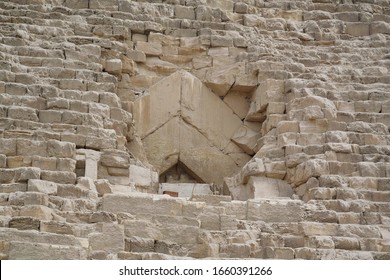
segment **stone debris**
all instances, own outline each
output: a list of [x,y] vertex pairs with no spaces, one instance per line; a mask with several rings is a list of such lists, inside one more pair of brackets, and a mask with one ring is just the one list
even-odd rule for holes
[[47,1],[42,6],[35,0],[8,0],[0,4],[0,259],[132,259],[137,260],[213,258],[218,259],[390,259],[390,30],[389,1],[265,1],[237,0],[172,1],[82,0]]

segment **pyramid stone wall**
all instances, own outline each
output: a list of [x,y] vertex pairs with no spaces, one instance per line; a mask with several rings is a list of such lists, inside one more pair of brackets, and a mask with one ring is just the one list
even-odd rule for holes
[[331,259],[390,259],[390,2],[386,0],[310,0],[290,1],[234,0],[171,0],[141,1],[119,0],[9,0],[0,3],[0,259],[181,259],[204,258]]

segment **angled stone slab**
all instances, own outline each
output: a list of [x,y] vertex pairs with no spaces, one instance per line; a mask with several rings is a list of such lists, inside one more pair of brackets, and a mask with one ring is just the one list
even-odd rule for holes
[[184,120],[195,127],[219,149],[223,150],[229,143],[234,134],[241,125],[242,123],[239,117],[219,98],[214,94],[197,78],[185,72],[182,77],[182,87],[181,110],[181,114]]
[[179,151],[180,133],[180,121],[177,116],[169,121],[153,133],[144,138],[143,141],[144,148],[149,162],[152,165],[158,170],[160,174],[164,172],[173,166],[178,162],[180,150]]
[[232,158],[222,152],[210,143],[206,137],[201,134],[198,130],[183,121],[180,127],[180,156],[179,160],[189,168],[205,182],[213,182],[217,184],[223,184],[223,176],[231,176],[237,172],[238,172],[239,168],[235,163]]
[[179,115],[180,109],[181,81],[181,72],[177,72],[166,78],[161,80],[149,88],[149,95],[138,98],[134,103],[134,108],[133,110],[136,130],[141,138],[142,139],[166,123],[175,116]]

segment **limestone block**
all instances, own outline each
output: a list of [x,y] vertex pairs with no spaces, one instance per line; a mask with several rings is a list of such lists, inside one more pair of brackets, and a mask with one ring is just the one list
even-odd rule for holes
[[117,150],[104,150],[100,156],[100,163],[105,166],[109,167],[128,168],[129,168],[130,164],[130,155],[127,153]]
[[349,224],[342,224],[340,225],[339,226],[339,236],[355,237],[368,238],[381,238],[381,234],[380,229],[376,226],[369,225]]
[[269,222],[277,223],[288,222],[298,222],[302,221],[305,212],[301,209],[302,201],[286,200],[262,200],[258,201],[250,200],[248,202],[248,215],[247,219],[254,221],[261,220],[268,223]]
[[16,154],[16,140],[14,139],[8,139],[0,138],[0,154],[3,154],[7,156],[15,156]]
[[125,239],[125,250],[129,252],[152,252],[154,251],[155,241],[154,239],[138,237],[136,236],[134,237]]
[[89,193],[88,190],[85,189],[80,187],[81,186],[75,186],[68,184],[59,184],[57,188],[57,196],[65,198],[70,198],[74,199],[81,198],[87,198],[89,197]]
[[127,124],[131,124],[132,122],[132,114],[126,111],[119,108],[111,108],[110,113],[110,118],[113,120],[115,120],[123,122]]
[[346,33],[349,35],[358,37],[359,36],[369,36],[370,34],[370,25],[369,23],[353,22],[349,22],[351,23],[346,23]]
[[29,206],[24,206],[20,209],[19,214],[19,216],[36,218],[42,221],[48,221],[52,220],[55,214],[54,210],[49,208],[50,207],[39,205],[27,205]]
[[57,184],[56,184],[52,182],[34,179],[30,179],[29,181],[28,179],[28,189],[26,189],[30,192],[38,192],[45,193],[49,195],[56,195],[57,193]]
[[302,133],[325,133],[328,129],[328,120],[324,119],[315,119],[317,120],[307,121],[303,121],[299,122],[299,131]]
[[42,157],[38,156],[33,156],[32,159],[32,167],[36,167],[41,169],[44,170],[49,170],[53,171],[57,170],[57,159],[55,158]]
[[95,183],[96,189],[99,195],[103,196],[104,194],[108,194],[112,193],[112,190],[111,185],[108,180],[104,179],[99,179],[95,181]]
[[116,253],[124,250],[125,246],[124,235],[124,226],[112,223],[102,223],[101,227],[102,232],[91,233],[88,237],[89,243],[89,250],[101,250],[110,253]]
[[115,149],[116,147],[116,143],[115,139],[110,139],[98,137],[92,137],[94,136],[88,137],[87,135],[86,140],[85,147],[88,149],[96,150],[111,149]]
[[255,111],[257,112],[261,112],[265,110],[269,102],[280,102],[284,101],[284,81],[269,79],[266,80],[261,82],[255,92],[252,98],[252,99],[255,103]]
[[327,162],[325,160],[317,159],[311,159],[307,161],[299,164],[297,167],[296,171],[293,178],[292,179],[294,183],[294,184],[299,185],[306,182],[310,177],[320,177],[318,176],[329,174],[330,167],[329,167]]
[[20,206],[29,205],[39,205],[48,206],[49,202],[49,198],[47,194],[35,192],[14,192],[16,193],[11,193],[9,196],[9,204],[12,205]]
[[176,184],[166,183],[161,183],[159,189],[159,194],[163,194],[165,190],[166,191],[171,191],[176,192],[178,193],[178,197],[185,197],[190,198],[195,195],[212,195],[212,193],[208,184],[202,184],[180,183]]
[[7,159],[6,155],[2,154],[0,154],[0,168],[5,168],[7,164]]
[[215,48],[210,48],[208,51],[208,56],[215,57],[224,56],[228,56],[229,54],[229,48],[227,47],[213,47]]
[[12,106],[8,108],[8,118],[15,119],[28,120],[38,122],[39,118],[38,120],[37,112],[35,109],[24,107],[14,106]]
[[14,228],[20,230],[39,230],[40,223],[39,219],[30,217],[13,217],[9,222],[9,228]]
[[89,9],[98,9],[114,11],[118,11],[118,3],[117,1],[105,0],[90,0],[89,3]]
[[265,176],[265,172],[266,172],[265,166],[263,160],[255,157],[254,159],[249,162],[242,168],[240,172],[241,182],[245,184],[248,182],[250,176]]
[[153,192],[157,190],[158,186],[158,173],[146,168],[139,166],[131,164],[129,168],[129,174],[130,182],[134,184],[137,187],[143,189],[149,190]]
[[[182,111],[181,113],[184,121],[193,125],[216,146],[221,149],[225,148],[234,134],[241,125],[241,121],[226,104],[213,94],[208,89],[201,81],[190,75],[185,75],[182,79]],[[208,121],[212,118],[213,122]]]
[[110,116],[110,108],[108,105],[104,104],[96,103],[92,102],[88,104],[90,105],[89,106],[88,113],[93,114],[99,115],[100,116],[104,118],[109,118]]
[[73,9],[86,9],[90,8],[88,6],[89,0],[66,0],[65,5],[67,7]]
[[87,253],[84,248],[66,245],[56,245],[37,243],[23,242],[19,242],[13,241],[10,243],[9,256],[10,259],[18,260],[27,260],[25,259],[34,260],[78,260],[87,259]]
[[352,250],[360,250],[360,244],[359,239],[351,237],[341,237],[336,236],[332,237],[334,244],[335,249]]
[[39,122],[44,123],[61,123],[62,117],[62,112],[53,110],[47,110],[43,111],[39,111]]
[[276,129],[276,133],[279,135],[285,133],[298,133],[299,131],[299,122],[293,121],[281,121],[277,123]]
[[115,75],[119,75],[122,71],[122,61],[119,59],[109,59],[105,61],[105,65],[104,70],[109,73]]
[[11,169],[8,169],[0,168],[0,183],[11,183],[13,180],[15,176],[15,170]]
[[225,36],[215,35],[211,35],[211,47],[233,47],[233,39],[229,37]]
[[367,177],[383,177],[381,176],[380,175],[380,170],[377,164],[372,162],[362,162],[358,163],[358,168],[360,175],[360,176]]
[[235,74],[231,71],[236,69],[232,68],[228,67],[228,69],[225,65],[224,69],[216,69],[212,68],[206,71],[206,79],[205,84],[214,92],[218,95],[221,96],[225,96],[229,91],[232,87],[235,81]]
[[163,213],[164,215],[176,217],[174,216],[181,216],[183,215],[182,208],[182,201],[175,198],[167,197],[168,196],[155,195],[153,198],[153,208],[158,209],[159,209],[159,213]]
[[149,163],[151,164],[158,170],[160,174],[164,172],[177,163],[178,161],[180,145],[180,123],[178,118],[173,118],[164,125],[159,129],[145,138],[144,137],[143,143]]
[[334,249],[335,245],[333,241],[332,237],[328,236],[313,236],[307,238],[307,247],[317,248],[322,249]]
[[146,62],[146,56],[144,52],[143,51],[135,50],[130,50],[130,48],[127,52],[127,57],[135,62],[144,63]]
[[150,195],[139,193],[135,193],[130,195],[108,194],[103,197],[102,206],[102,210],[105,211],[115,213],[119,213],[123,212],[132,214],[143,213],[160,213],[158,209],[153,208],[153,197]]
[[235,133],[232,138],[233,143],[234,142],[248,154],[252,156],[255,152],[257,141],[260,137],[260,134],[252,130],[248,127],[244,125],[242,125]]
[[248,100],[248,96],[247,94],[243,94],[240,90],[236,92],[230,92],[224,97],[223,101],[232,109],[234,113],[238,115],[240,119],[244,119],[247,114],[248,113],[250,104]]
[[150,95],[139,98],[135,102],[133,112],[137,131],[142,138],[149,134],[168,121],[173,117],[179,114],[180,110],[181,82],[181,78],[179,73],[175,73],[167,78],[162,80],[154,85],[149,89]]
[[278,147],[283,147],[296,145],[297,141],[297,135],[296,133],[286,132],[288,133],[283,133],[278,135],[277,142]]
[[74,184],[76,181],[76,174],[72,172],[52,171],[48,171],[44,170],[46,171],[41,171],[41,179],[44,180],[53,182],[57,183],[66,184]]
[[184,19],[196,20],[195,19],[195,11],[193,7],[180,6],[178,5],[176,6],[175,7],[175,18]]
[[121,102],[119,98],[115,93],[109,92],[101,92],[99,95],[99,102],[103,104],[105,104],[111,107],[114,107],[121,108]]
[[185,201],[182,202],[182,206],[183,216],[186,217],[195,218],[200,214],[202,213],[204,208],[206,204],[203,202]]
[[[213,182],[217,184],[223,184],[223,176],[230,176],[237,172],[238,168],[234,161],[227,155],[223,154],[220,150],[215,147],[210,145],[208,140],[197,130],[183,122],[180,128],[180,161],[200,178],[204,182]],[[216,172],[216,167],[218,167],[218,172]],[[223,165],[219,164],[223,162]]]
[[161,43],[152,43],[140,41],[137,41],[135,46],[135,50],[138,51],[145,53],[146,55],[153,56],[159,56],[163,54],[162,51],[162,47]]
[[224,11],[226,11],[233,12],[234,6],[234,5],[233,1],[229,0],[207,0],[207,6],[209,6],[215,8],[219,8]]
[[376,22],[371,22],[370,27],[370,35],[375,34],[390,34],[390,24],[387,22],[382,21],[378,21]]
[[258,26],[256,27],[264,26],[265,24],[265,19],[262,17],[258,15],[250,14],[247,14],[243,15],[243,23],[244,25],[249,27],[253,27]]
[[31,167],[20,167],[15,169],[15,175],[14,180],[17,182],[25,182],[31,179],[40,179],[41,170],[39,168]]
[[73,143],[68,143],[55,140],[49,140],[47,144],[47,150],[48,156],[51,156],[63,158],[71,158],[75,156],[76,150],[76,145]]
[[294,193],[290,185],[286,182],[282,180],[270,178],[250,176],[250,177],[247,183],[253,192],[254,192],[253,197],[254,199],[263,198],[286,197],[292,197],[293,193]]
[[212,58],[211,58],[207,56],[200,56],[198,57],[194,57],[192,60],[192,64],[193,68],[198,70],[204,68],[213,66],[212,65]]
[[46,142],[38,141],[23,139],[18,139],[16,143],[17,153],[18,155],[27,156],[32,156],[36,155],[43,156],[47,156],[47,144]]
[[338,235],[339,225],[337,224],[326,223],[306,222],[301,222],[299,225],[299,229],[302,234],[306,236],[336,236]]
[[[122,72],[125,73],[129,74],[131,76],[138,74],[138,70],[136,62],[126,56],[122,55],[121,57],[122,63]],[[122,79],[123,81],[123,76]]]
[[[6,160],[6,165],[8,168],[27,167],[28,167],[32,165],[32,158],[28,156],[8,156]],[[5,158],[4,159],[5,161]]]

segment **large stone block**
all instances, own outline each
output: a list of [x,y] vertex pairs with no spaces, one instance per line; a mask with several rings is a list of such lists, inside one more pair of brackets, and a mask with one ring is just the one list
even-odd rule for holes
[[49,140],[47,144],[47,148],[48,156],[52,156],[62,158],[72,158],[75,156],[76,148],[76,144],[72,143],[63,142],[55,140]]
[[248,182],[248,184],[253,192],[253,199],[263,198],[286,197],[290,198],[294,193],[290,185],[286,182],[282,180],[270,178],[261,177],[257,177],[251,176]]
[[66,245],[56,245],[37,243],[11,241],[10,244],[9,255],[9,259],[20,260],[78,260],[87,259],[87,253],[85,249],[81,247],[77,247]]
[[12,205],[20,206],[29,205],[39,205],[48,206],[49,202],[49,198],[47,194],[35,192],[14,192],[16,193],[11,193],[9,196],[9,204]]
[[0,154],[3,154],[7,156],[15,156],[16,154],[16,140],[14,139],[8,139],[0,138]]
[[238,167],[235,163],[232,158],[225,154],[215,147],[211,145],[205,136],[191,126],[183,122],[181,126],[180,141],[180,161],[194,173],[204,182],[213,182],[220,185],[223,183],[223,176],[231,176],[237,172],[238,172]]
[[241,121],[239,117],[233,113],[231,109],[208,89],[201,81],[188,74],[183,76],[182,81],[182,104],[181,108],[182,112],[182,116],[185,121],[193,125],[217,147],[221,149],[225,148],[234,134],[241,125]]
[[247,218],[249,220],[255,221],[260,220],[268,223],[271,222],[275,223],[286,222],[301,222],[304,218],[304,211],[301,206],[303,202],[286,199],[287,200],[263,200],[259,201],[249,200],[247,205],[248,209]]
[[146,55],[153,56],[159,56],[163,54],[162,50],[162,46],[161,43],[152,43],[140,41],[137,41],[136,44],[135,49],[138,51],[145,53]]
[[27,156],[31,156],[35,155],[42,156],[47,156],[47,143],[42,141],[29,140],[25,139],[18,139],[16,145],[17,149],[17,153],[18,155]]
[[26,189],[30,192],[38,192],[45,193],[51,195],[56,195],[57,193],[57,184],[47,181],[33,179],[29,179],[31,180],[28,180],[28,189]]
[[49,207],[41,205],[29,205],[21,208],[19,212],[19,216],[26,217],[30,217],[38,219],[41,221],[49,221],[53,219],[56,214],[55,214],[54,210],[49,208]]
[[125,247],[124,234],[124,226],[112,223],[101,223],[101,232],[96,232],[92,233],[88,236],[89,244],[89,249],[93,251],[97,251],[99,250],[104,251],[108,253],[116,253],[122,251],[124,251]]
[[118,1],[106,0],[89,0],[89,9],[100,9],[114,11],[118,11]]
[[139,193],[135,193],[132,195],[126,195],[108,194],[103,197],[102,207],[103,211],[111,212],[116,213],[124,212],[132,214],[143,213],[159,213],[159,210],[152,207],[153,203],[153,199],[152,195],[141,194]]
[[164,79],[154,85],[149,89],[150,95],[137,99],[134,104],[133,110],[136,128],[141,138],[143,138],[167,122],[173,117],[179,115],[180,110],[181,88],[181,77],[180,73],[176,73],[165,79]]
[[19,119],[33,121],[38,122],[39,120],[37,114],[37,110],[31,108],[25,107],[20,107],[13,106],[8,108],[8,118],[15,119]]
[[163,194],[165,190],[166,191],[176,192],[178,193],[178,197],[185,197],[190,198],[195,195],[211,195],[212,193],[210,189],[210,185],[206,184],[179,183],[175,184],[169,183],[161,183],[160,186],[159,190],[159,194]]
[[166,123],[156,131],[152,133],[143,139],[143,145],[147,156],[148,162],[154,166],[158,170],[159,174],[164,172],[173,166],[178,163],[180,152],[180,125],[181,121],[177,116]]
[[129,172],[129,176],[130,182],[134,184],[136,188],[140,188],[140,190],[145,190],[148,192],[156,193],[158,186],[158,173],[149,169],[140,166],[134,165],[130,165]]

